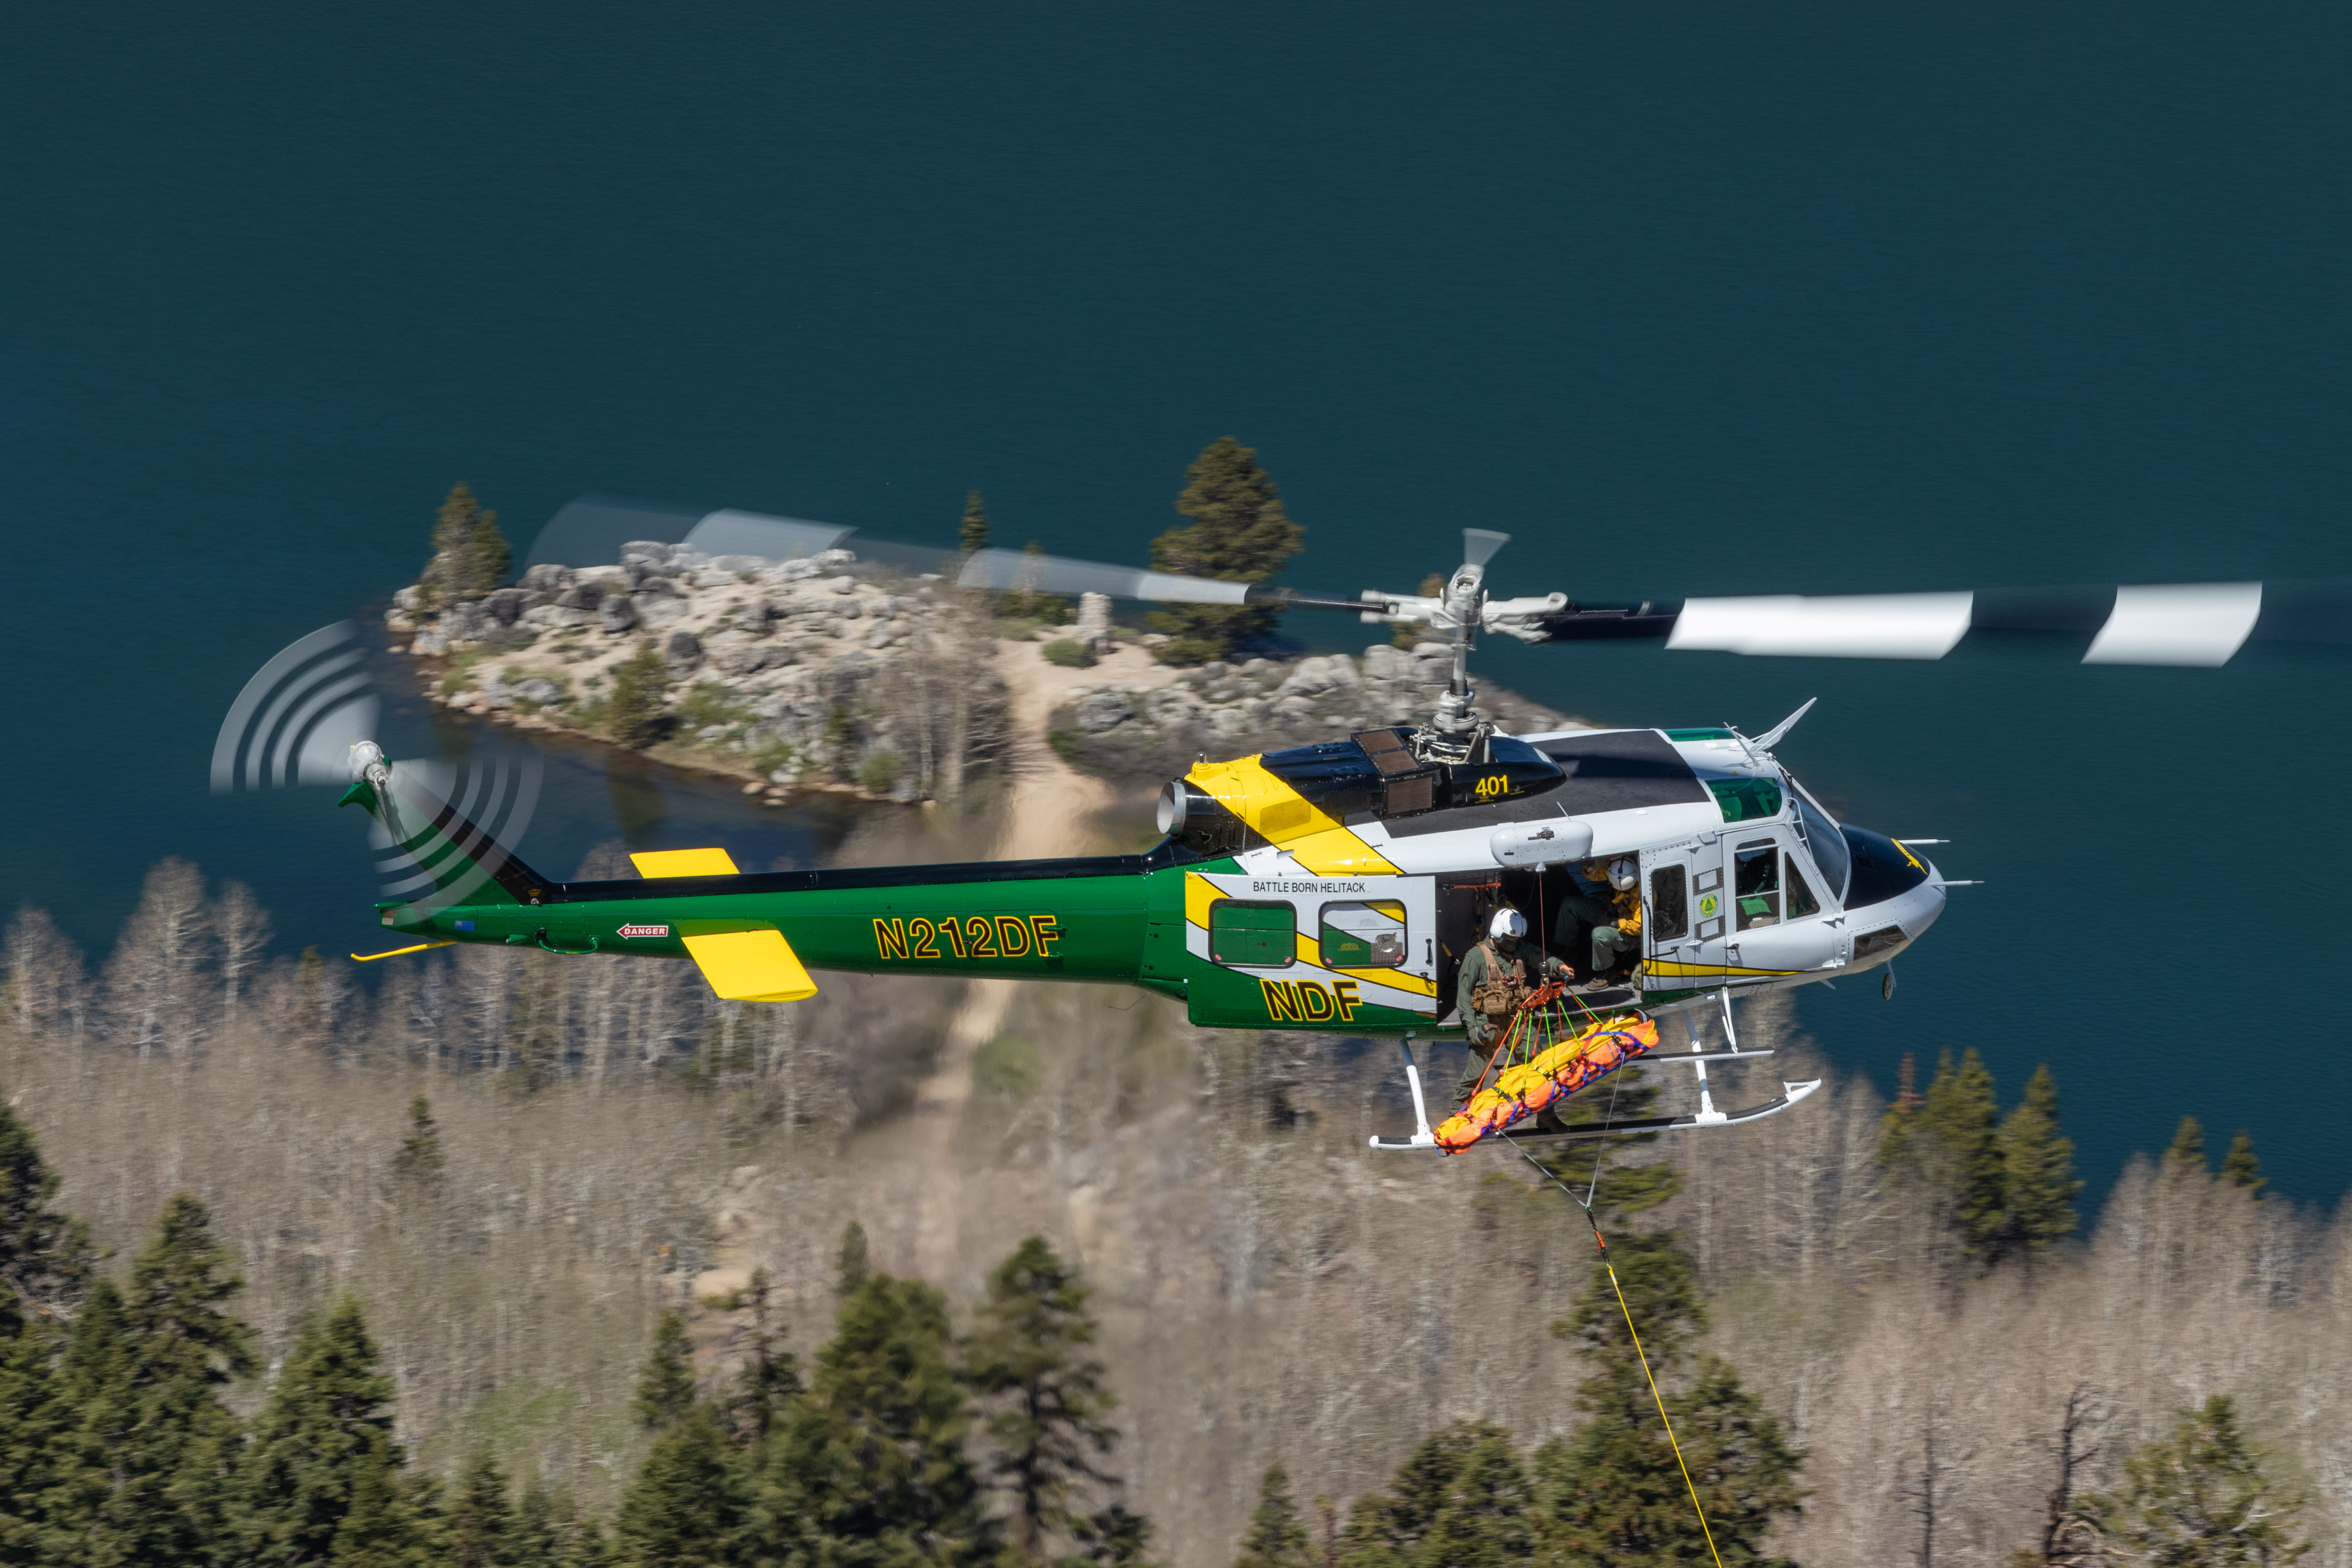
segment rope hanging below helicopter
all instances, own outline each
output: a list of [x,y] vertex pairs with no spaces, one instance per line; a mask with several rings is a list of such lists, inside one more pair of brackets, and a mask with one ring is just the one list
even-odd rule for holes
[[[1592,1230],[1596,1250],[1616,1296],[1633,1344],[1685,1485],[1710,1555],[1717,1568],[1722,1568],[1722,1560],[1712,1538],[1712,1532],[1654,1375],[1632,1318],[1629,1306],[1608,1254],[1607,1245],[1591,1209],[1592,1194],[1596,1194],[1601,1172],[1600,1162],[1596,1162],[1591,1192],[1580,1200],[1557,1174],[1523,1148],[1517,1151],[1574,1202],[1578,1203]],[[1504,1132],[1505,1142],[1518,1145]]]

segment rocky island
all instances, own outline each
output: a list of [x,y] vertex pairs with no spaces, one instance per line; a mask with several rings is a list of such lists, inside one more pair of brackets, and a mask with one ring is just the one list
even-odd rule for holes
[[[1450,656],[1444,645],[1373,644],[1360,655],[1304,655],[1279,643],[1271,610],[1190,606],[1150,615],[1160,630],[1116,623],[1110,599],[1087,593],[1076,606],[1051,595],[961,589],[940,573],[907,573],[835,548],[791,561],[705,552],[655,540],[628,542],[611,563],[536,563],[507,584],[510,556],[491,514],[460,484],[442,506],[432,560],[384,614],[396,645],[415,658],[427,698],[452,710],[531,729],[562,731],[743,779],[745,793],[780,803],[800,791],[828,789],[905,803],[961,799],[1019,747],[1043,741],[1071,768],[1123,784],[1178,776],[1202,753],[1222,758],[1426,719],[1447,679]],[[1297,534],[1248,448],[1223,440],[1202,454],[1177,509],[1196,521],[1154,543],[1156,565],[1265,573],[1297,548]],[[1507,692],[1486,689],[1480,705],[1507,731],[1569,728],[1571,720]],[[1280,548],[1253,559],[1232,553],[1226,535],[1275,529]],[[975,494],[966,509],[962,547],[985,543],[987,525]]]

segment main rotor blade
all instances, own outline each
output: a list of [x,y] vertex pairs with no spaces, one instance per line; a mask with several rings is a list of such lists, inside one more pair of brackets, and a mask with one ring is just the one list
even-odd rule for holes
[[2206,668],[2225,664],[2247,643],[2336,644],[2352,642],[2352,584],[2326,583],[2223,583],[2064,589],[1822,596],[1778,595],[1661,601],[1634,605],[1571,605],[1540,620],[1545,642],[1647,637],[1662,637],[1668,648],[1767,656],[1938,659],[1967,641],[2042,640],[2081,648],[2080,662]]
[[1487,530],[1465,528],[1464,532],[1465,563],[1475,566],[1483,566],[1511,540],[1509,534]]

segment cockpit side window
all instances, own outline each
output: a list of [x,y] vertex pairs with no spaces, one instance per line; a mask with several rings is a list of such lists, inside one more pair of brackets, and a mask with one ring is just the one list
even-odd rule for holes
[[1794,855],[1790,854],[1785,867],[1789,918],[1792,920],[1820,913],[1820,905],[1812,892]]
[[1832,897],[1843,904],[1851,866],[1851,852],[1837,826],[1800,785],[1796,795],[1799,830]]
[[1779,924],[1781,914],[1779,844],[1769,838],[1741,844],[1735,851],[1734,900],[1737,911],[1736,930],[1745,930]]

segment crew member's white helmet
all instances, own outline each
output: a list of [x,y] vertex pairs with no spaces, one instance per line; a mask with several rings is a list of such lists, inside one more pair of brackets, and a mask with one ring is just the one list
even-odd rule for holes
[[1620,891],[1631,890],[1638,880],[1638,868],[1635,860],[1630,857],[1621,857],[1612,861],[1609,867],[1609,881],[1613,889]]
[[1528,924],[1524,916],[1515,909],[1505,907],[1496,910],[1490,922],[1490,936],[1496,939],[1521,939],[1527,934]]

